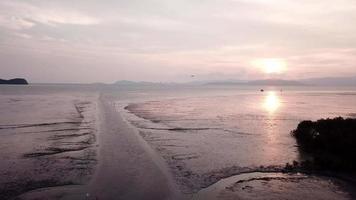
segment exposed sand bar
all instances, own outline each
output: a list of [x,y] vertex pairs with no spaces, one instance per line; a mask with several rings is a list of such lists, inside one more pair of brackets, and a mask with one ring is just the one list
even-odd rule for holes
[[332,200],[336,199],[341,200],[354,199],[353,188],[345,182],[330,177],[316,176],[298,173],[261,172],[254,172],[250,173],[244,173],[223,179],[212,185],[200,191],[194,195],[193,200],[204,200],[227,199],[262,200],[265,199],[275,200],[284,199],[296,200],[311,199],[315,199]]
[[115,109],[113,102],[108,101],[105,97],[101,97],[100,102],[100,108],[101,112],[100,117],[101,121],[99,135],[99,164],[95,174],[89,186],[90,195],[100,199],[174,199],[178,198],[178,194],[173,182],[166,170],[166,166],[147,144],[139,135],[137,131],[126,123]]

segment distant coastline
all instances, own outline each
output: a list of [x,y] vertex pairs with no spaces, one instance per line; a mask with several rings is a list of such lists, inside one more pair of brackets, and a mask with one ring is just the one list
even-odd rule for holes
[[7,80],[3,79],[0,79],[0,84],[13,85],[28,85],[28,81],[26,79],[20,78],[14,78],[16,79],[11,79]]
[[176,82],[168,82],[170,83],[162,82],[157,82],[137,81],[121,80],[117,81],[112,85],[130,86],[167,85],[202,85],[233,86],[237,85],[246,86],[356,86],[356,75],[351,77],[323,77],[319,78],[299,79],[290,80],[286,79],[267,79],[245,80],[234,79],[226,80],[192,80],[194,81],[180,83]]

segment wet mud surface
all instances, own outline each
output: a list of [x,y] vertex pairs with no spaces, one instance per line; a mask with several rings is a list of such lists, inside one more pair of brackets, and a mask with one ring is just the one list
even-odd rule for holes
[[0,174],[1,178],[0,183],[0,189],[1,199],[13,199],[27,192],[49,187],[77,185],[85,184],[90,178],[94,171],[97,162],[96,157],[96,141],[97,137],[96,118],[96,95],[86,96],[34,95],[12,96],[3,95],[1,98],[2,111],[8,116],[2,116],[0,127],[0,134],[2,138],[0,148]]

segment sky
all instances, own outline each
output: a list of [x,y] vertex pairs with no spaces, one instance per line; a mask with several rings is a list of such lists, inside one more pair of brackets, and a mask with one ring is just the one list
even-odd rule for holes
[[184,0],[50,0],[0,0],[0,78],[25,77],[31,82],[66,83],[82,83],[103,82],[107,83],[123,80],[165,82],[179,82],[203,80],[245,79],[243,80],[273,78],[294,79],[331,76],[356,76],[356,0]]

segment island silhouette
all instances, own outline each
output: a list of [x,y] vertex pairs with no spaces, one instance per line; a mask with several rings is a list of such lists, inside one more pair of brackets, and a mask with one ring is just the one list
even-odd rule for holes
[[0,84],[16,85],[28,85],[28,81],[26,79],[22,78],[16,78],[7,80],[3,79],[0,79]]

